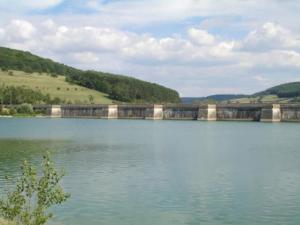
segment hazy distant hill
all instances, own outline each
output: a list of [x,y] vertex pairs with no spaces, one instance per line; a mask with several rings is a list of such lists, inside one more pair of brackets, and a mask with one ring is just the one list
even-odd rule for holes
[[293,103],[300,102],[300,82],[292,82],[290,83],[282,84],[268,89],[264,91],[256,93],[246,98],[242,98],[231,100],[230,99],[231,102],[246,103],[257,103],[255,102],[264,103],[271,103],[269,102],[278,103]]
[[256,93],[252,95],[213,95],[205,97],[187,97],[181,98],[182,103],[207,103],[211,102],[212,103],[217,102],[246,103],[293,103],[300,102],[300,82],[292,82],[290,83],[282,84],[268,89],[264,91]]
[[183,97],[181,98],[181,102],[187,104],[206,102],[220,102],[229,100],[233,99],[244,98],[242,97],[247,97],[247,95],[243,95],[227,94],[221,94],[219,95],[212,95],[205,97]]
[[[158,103],[168,103],[166,102],[174,103],[180,101],[179,94],[174,90],[164,87],[160,85],[125,76],[93,71],[84,71],[47,59],[31,54],[32,53],[6,48],[0,47],[0,67],[4,73],[8,71],[8,70],[23,71],[28,74],[35,72],[41,74],[47,74],[53,77],[64,76],[66,81],[71,84],[75,84],[86,88],[95,90],[100,92],[106,94],[109,99],[124,102]],[[23,85],[20,81],[18,85]]]

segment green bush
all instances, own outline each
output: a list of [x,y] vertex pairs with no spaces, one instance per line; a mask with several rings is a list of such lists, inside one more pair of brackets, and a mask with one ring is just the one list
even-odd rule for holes
[[21,114],[33,114],[34,112],[32,105],[27,103],[24,103],[20,105],[17,107],[17,112]]
[[0,112],[1,115],[10,115],[9,109],[7,108],[2,108]]
[[49,94],[44,94],[39,90],[32,90],[26,87],[20,87],[10,86],[0,85],[0,103],[8,105],[9,104],[19,104],[26,103],[35,104],[39,104],[43,103],[50,104],[52,100]]
[[15,108],[10,108],[9,110],[9,114],[12,115],[16,114],[17,112]]
[[[15,187],[11,190],[5,192],[6,198],[0,200],[0,216],[6,220],[11,221],[18,225],[44,225],[53,215],[47,212],[48,209],[54,205],[60,204],[67,200],[71,195],[67,194],[60,185],[60,182],[65,173],[57,171],[57,170],[48,152],[43,158],[41,173],[38,171],[25,160],[21,168],[22,172],[20,178],[15,181]],[[14,181],[7,178],[7,181]]]

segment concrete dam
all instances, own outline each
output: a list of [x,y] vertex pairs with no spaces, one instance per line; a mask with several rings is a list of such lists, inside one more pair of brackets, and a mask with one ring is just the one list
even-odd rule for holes
[[37,111],[43,110],[49,116],[59,118],[83,118],[106,119],[138,119],[161,120],[191,120],[214,121],[251,121],[274,122],[300,122],[300,104],[221,104],[217,105],[209,104],[204,105],[180,104],[167,104],[163,105],[149,104],[121,104],[119,105],[37,105],[33,107]]

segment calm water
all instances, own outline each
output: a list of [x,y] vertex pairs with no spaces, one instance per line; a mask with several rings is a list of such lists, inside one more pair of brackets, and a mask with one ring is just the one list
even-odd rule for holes
[[68,171],[64,181],[64,186],[72,195],[71,199],[61,207],[53,209],[57,214],[52,224],[75,225],[205,225],[219,225],[223,224],[240,225],[268,224],[300,225],[300,124],[294,123],[268,124],[269,123],[173,121],[100,120],[59,119],[0,119],[0,181],[2,186],[4,174],[17,175],[21,161],[25,158],[38,164],[44,151],[51,150],[58,165]]

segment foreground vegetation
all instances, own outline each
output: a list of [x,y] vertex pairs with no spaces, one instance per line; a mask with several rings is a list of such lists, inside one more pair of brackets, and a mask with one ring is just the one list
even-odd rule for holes
[[6,221],[8,220],[0,219],[0,225],[17,225],[12,222]]
[[[13,224],[18,225],[44,225],[53,215],[46,211],[51,207],[58,204],[62,204],[71,196],[67,193],[66,193],[60,185],[61,180],[64,175],[64,173],[57,170],[48,152],[43,158],[42,167],[40,173],[26,161],[24,161],[21,170],[22,172],[20,177],[16,181],[12,180],[7,177],[7,181],[15,184],[14,188],[5,192],[6,196],[0,200],[0,217],[4,219],[0,223],[0,224],[7,225]],[[11,223],[4,222],[6,221],[11,221]],[[5,191],[4,187],[0,188]]]
[[0,67],[4,71],[12,70],[23,71],[28,74],[35,72],[40,74],[43,73],[53,77],[61,75],[60,79],[64,79],[71,84],[75,84],[107,94],[110,99],[123,102],[163,103],[172,103],[180,101],[178,93],[174,90],[164,87],[160,85],[140,80],[130,77],[106,73],[94,71],[84,71],[55,62],[49,59],[42,58],[27,52],[0,47]]
[[46,115],[47,113],[43,111],[34,110],[32,105],[27,103],[23,103],[19,105],[13,105],[4,107],[2,104],[0,107],[0,116],[7,116],[24,117],[31,117],[39,115]]

